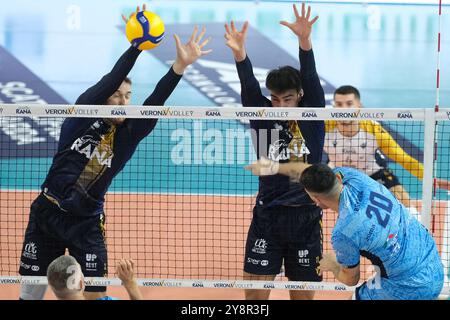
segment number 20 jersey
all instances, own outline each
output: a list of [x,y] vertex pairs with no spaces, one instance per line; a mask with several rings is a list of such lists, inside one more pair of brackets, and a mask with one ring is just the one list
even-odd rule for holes
[[339,215],[332,233],[332,244],[336,253],[337,261],[342,265],[348,267],[355,267],[359,264],[360,256],[364,256],[380,268],[382,277],[391,279],[400,280],[408,278],[424,267],[431,261],[436,261],[437,250],[434,240],[425,227],[417,220],[409,212],[393,195],[388,189],[361,172],[355,169],[339,167],[332,170],[342,178],[344,186],[340,196],[339,207]]

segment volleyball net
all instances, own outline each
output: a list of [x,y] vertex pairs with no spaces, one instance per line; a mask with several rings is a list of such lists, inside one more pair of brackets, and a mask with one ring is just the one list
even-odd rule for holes
[[[251,137],[262,133],[252,132],[249,121],[281,120],[326,121],[328,131],[325,142],[323,161],[336,165],[354,166],[371,174],[382,168],[388,168],[399,180],[408,198],[408,204],[434,236],[445,268],[444,292],[448,294],[449,284],[449,252],[450,198],[448,191],[438,188],[435,178],[450,180],[450,109],[439,110],[414,108],[406,110],[391,109],[237,108],[112,106],[24,105],[0,105],[0,284],[15,283],[47,283],[43,277],[19,277],[18,272],[25,230],[28,222],[31,203],[39,194],[57,148],[62,122],[68,117],[95,118],[159,119],[155,129],[139,143],[135,153],[121,172],[114,179],[105,198],[106,236],[110,278],[87,278],[87,285],[121,285],[121,280],[114,278],[114,267],[118,259],[131,258],[136,262],[138,282],[142,286],[185,287],[322,290],[352,291],[354,288],[337,283],[331,273],[324,273],[324,281],[316,283],[288,281],[282,269],[274,281],[243,281],[243,270],[246,239],[258,188],[258,179],[242,168],[257,159]],[[108,163],[111,154],[95,146],[80,143],[75,150],[100,163]],[[323,215],[324,252],[331,251],[331,235],[337,215],[327,209]],[[360,128],[352,139],[345,139],[335,132],[352,121],[358,121]],[[365,280],[374,275],[370,262],[362,259],[361,280]],[[423,163],[423,174],[417,170],[418,163]],[[30,252],[34,250],[33,244],[27,244]],[[267,262],[254,260],[261,265]]]

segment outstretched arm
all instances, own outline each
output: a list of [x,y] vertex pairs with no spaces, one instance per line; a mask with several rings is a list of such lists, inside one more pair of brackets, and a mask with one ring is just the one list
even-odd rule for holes
[[299,13],[294,3],[293,8],[295,17],[295,21],[291,23],[286,21],[282,21],[279,23],[287,27],[297,36],[299,43],[299,58],[301,67],[300,71],[303,93],[301,105],[305,107],[325,107],[325,102],[324,93],[316,68],[311,39],[312,27],[319,17],[317,16],[310,20],[311,12],[311,7],[305,8],[304,2],[302,5],[301,16]]
[[196,25],[189,40],[186,44],[182,44],[180,38],[175,33],[174,37],[176,45],[177,55],[176,60],[167,74],[161,79],[151,95],[145,100],[144,105],[163,105],[175,88],[184,72],[187,67],[197,61],[201,57],[210,53],[213,49],[207,50],[202,49],[207,45],[211,38],[207,38],[206,40],[202,41],[203,36],[205,35],[206,29],[202,29],[201,33],[197,36],[198,28]]
[[226,44],[232,51],[235,61],[239,62],[243,61],[246,57],[245,41],[247,36],[249,22],[247,20],[243,25],[241,31],[238,31],[235,26],[234,21],[231,21],[230,26],[227,24],[225,24],[225,28],[226,32],[225,34]]
[[98,105],[106,104],[107,99],[115,93],[122,83],[133,67],[141,51],[131,46],[120,58],[116,63],[112,70],[107,74],[96,84],[88,89],[76,100],[75,104]]
[[252,164],[245,167],[245,169],[251,171],[253,175],[260,176],[265,176],[270,175],[281,174],[287,176],[296,181],[300,181],[300,177],[304,170],[310,166],[310,164],[299,162],[280,163],[264,158],[260,159]]
[[436,179],[436,187],[442,189],[446,189],[444,190],[450,191],[450,183],[449,181],[437,178]]
[[[206,31],[204,27],[198,36],[198,27],[195,27],[193,32],[189,40],[186,44],[182,43],[178,35],[174,35],[176,45],[177,55],[175,62],[163,78],[158,83],[151,95],[144,101],[143,105],[150,106],[163,106],[178,84],[186,68],[203,56],[210,53],[213,50],[203,50],[210,40],[210,37],[202,41],[202,39]],[[156,125],[158,119],[149,119],[144,120],[135,120],[133,128],[134,132],[133,136],[137,139],[141,139],[150,133]]]
[[[98,105],[105,104],[108,98],[112,96],[120,86],[133,67],[141,51],[136,48],[131,46],[118,60],[111,71],[107,74],[96,84],[88,89],[76,100],[75,104],[83,104]],[[131,17],[141,10],[138,6],[136,12],[131,14],[130,17]],[[123,14],[122,17],[126,22],[127,20]],[[146,8],[144,4],[143,8],[144,12]]]
[[423,165],[404,151],[393,138],[378,122],[371,121],[369,122],[362,122],[362,127],[367,131],[374,134],[376,140],[379,146],[381,151],[388,157],[399,164],[413,175],[419,179],[423,179]]
[[230,25],[225,24],[226,33],[225,34],[226,44],[232,51],[236,64],[237,70],[241,85],[241,98],[243,106],[256,107],[261,107],[268,101],[263,95],[259,83],[254,75],[252,65],[247,55],[245,47],[245,42],[248,30],[248,22],[246,21],[240,31],[236,29],[234,21],[231,21]]

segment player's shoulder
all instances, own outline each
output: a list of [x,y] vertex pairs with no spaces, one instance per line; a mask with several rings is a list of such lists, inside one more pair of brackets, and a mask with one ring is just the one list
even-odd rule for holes
[[363,120],[359,122],[361,130],[362,130],[370,134],[374,134],[374,135],[384,130],[382,126],[378,121],[372,120]]
[[358,177],[362,177],[363,175],[361,172],[353,168],[347,167],[336,167],[331,170],[335,173],[335,174],[340,176],[341,180],[344,181],[348,180],[350,178]]

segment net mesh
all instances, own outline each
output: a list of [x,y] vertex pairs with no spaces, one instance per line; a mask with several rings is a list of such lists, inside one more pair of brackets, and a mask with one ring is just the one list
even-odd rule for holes
[[[236,109],[223,108],[208,120],[203,109],[203,118],[180,119],[167,113],[160,119],[154,131],[140,142],[135,153],[122,171],[113,180],[105,199],[106,234],[110,275],[114,275],[115,262],[123,257],[136,260],[138,278],[172,279],[241,280],[243,275],[245,244],[258,188],[258,179],[242,168],[256,159],[248,123],[237,116]],[[63,117],[42,117],[17,115],[18,108],[14,108],[15,116],[1,116],[0,132],[0,276],[17,276],[25,231],[32,202],[38,195],[55,153]],[[408,205],[422,211],[422,182],[414,168],[414,163],[401,152],[392,159],[396,147],[370,133],[372,129],[362,130],[352,143],[344,141],[331,141],[324,159],[333,160],[335,165],[363,166],[372,173],[387,165],[400,182],[410,199]],[[392,111],[395,119],[378,119],[385,130],[407,154],[421,163],[423,159],[424,140],[424,120],[419,117]],[[448,287],[449,233],[449,194],[445,191],[439,190],[433,193],[432,222],[431,229],[439,248],[447,275],[445,286]],[[433,176],[449,180],[449,131],[448,119],[435,122],[436,161],[423,169],[433,171]],[[323,214],[324,251],[331,251],[331,234],[337,215],[327,209]],[[313,120],[324,119],[338,123],[349,120],[344,114],[331,114],[329,110],[318,110]],[[362,259],[362,281],[373,275],[371,263]],[[33,114],[43,114],[48,105],[32,108]],[[335,282],[331,274],[325,273],[324,281]],[[286,281],[282,269],[276,280]],[[369,109],[372,115],[385,110]],[[372,154],[382,144],[382,153]],[[334,139],[329,132],[326,139]]]

